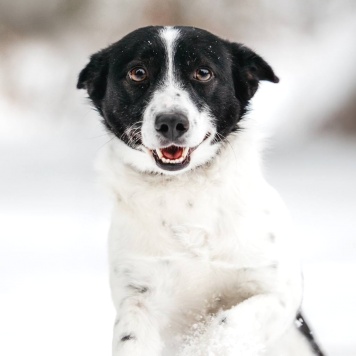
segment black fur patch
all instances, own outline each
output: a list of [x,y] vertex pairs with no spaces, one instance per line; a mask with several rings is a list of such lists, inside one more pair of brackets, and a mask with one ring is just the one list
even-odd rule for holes
[[123,342],[136,339],[135,336],[134,336],[130,334],[123,336],[120,341]]

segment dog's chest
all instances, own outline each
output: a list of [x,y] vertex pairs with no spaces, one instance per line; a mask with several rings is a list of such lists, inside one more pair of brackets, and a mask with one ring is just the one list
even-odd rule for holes
[[110,238],[111,269],[125,275],[129,269],[129,274],[120,277],[122,285],[138,284],[158,291],[160,304],[175,306],[171,318],[177,325],[178,329],[222,308],[228,308],[256,292],[240,286],[250,285],[255,276],[250,275],[246,270],[270,265],[274,259],[273,246],[268,236],[268,219],[262,207],[247,203],[242,196],[237,200],[238,192],[218,187],[200,187],[195,193],[189,189],[159,189],[151,192],[147,190],[135,196],[135,204],[132,199],[129,204],[119,201],[115,213]]
[[255,273],[276,262],[276,241],[271,240],[271,232],[276,230],[271,222],[270,198],[263,195],[266,189],[264,184],[249,179],[242,190],[236,187],[234,175],[231,184],[211,178],[200,182],[193,181],[157,182],[153,184],[135,184],[135,180],[120,190],[114,211],[109,241],[112,289],[120,290],[117,302],[125,295],[127,287],[134,285],[145,290],[150,290],[169,317],[170,330],[183,330],[201,317],[207,316],[222,308],[228,308],[256,293],[261,280],[267,276],[262,272]]
[[202,259],[213,261],[216,266],[233,264],[235,268],[239,268],[268,264],[273,248],[269,232],[273,229],[264,208],[256,194],[243,194],[222,184],[198,185],[163,187],[157,189],[147,189],[135,192],[127,202],[120,201],[114,213],[112,239],[114,243],[113,250],[123,256],[140,256],[150,258],[160,258],[171,259],[176,261],[190,259],[192,263],[200,263]]

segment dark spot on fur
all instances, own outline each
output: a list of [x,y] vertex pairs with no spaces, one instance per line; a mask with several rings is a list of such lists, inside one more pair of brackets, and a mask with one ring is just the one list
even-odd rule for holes
[[286,307],[286,303],[282,300],[279,300],[280,305],[284,308]]
[[161,223],[164,228],[166,225],[166,221],[164,220],[163,219]]
[[123,274],[127,276],[129,276],[131,274],[131,270],[127,268],[126,267],[123,271]]
[[130,334],[129,334],[127,335],[126,335],[121,338],[121,342],[123,342],[136,339],[135,336],[134,336]]
[[120,319],[116,319],[114,325],[115,328],[120,322]]
[[139,308],[143,308],[144,304],[141,302],[143,301],[137,300],[135,305]]
[[189,200],[188,202],[187,200],[187,205],[190,209],[191,208],[195,205],[194,204],[193,202]]
[[269,236],[269,240],[272,242],[275,242],[276,238],[274,234],[273,233],[269,233],[268,238]]
[[144,286],[138,286],[130,284],[131,285],[126,286],[130,289],[132,289],[138,292],[138,293],[142,293],[142,294],[147,292],[148,291],[148,287]]
[[219,323],[220,325],[228,323],[227,322],[227,318],[225,317],[223,317],[220,321]]
[[180,93],[176,93],[176,96],[179,97],[180,97]]

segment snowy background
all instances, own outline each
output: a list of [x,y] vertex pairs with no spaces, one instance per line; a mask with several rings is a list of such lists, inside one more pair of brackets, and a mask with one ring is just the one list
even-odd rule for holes
[[97,183],[93,165],[94,159],[107,140],[96,113],[90,108],[84,92],[75,90],[77,74],[86,63],[89,55],[137,27],[149,24],[186,24],[205,28],[224,37],[245,43],[264,56],[282,80],[278,85],[263,83],[253,102],[254,111],[250,115],[268,135],[265,159],[266,177],[280,192],[290,209],[298,232],[305,282],[304,311],[318,339],[329,356],[356,356],[356,346],[356,188],[356,2],[349,0],[252,0],[248,2],[223,0],[212,2],[205,1],[111,0],[100,1],[88,0],[0,0],[0,355],[12,356],[107,355],[111,353],[111,332],[114,315],[108,283],[106,242],[111,202]]

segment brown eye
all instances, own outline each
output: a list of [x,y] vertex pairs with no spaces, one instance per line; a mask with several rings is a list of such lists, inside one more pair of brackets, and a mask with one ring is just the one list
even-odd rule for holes
[[140,67],[136,67],[129,71],[128,76],[129,74],[130,79],[136,82],[141,82],[147,79],[148,76],[146,71],[144,68]]
[[213,76],[213,74],[211,70],[207,68],[201,68],[197,69],[194,75],[194,79],[205,82],[210,80]]

